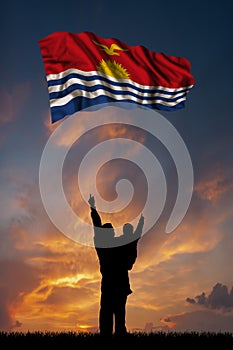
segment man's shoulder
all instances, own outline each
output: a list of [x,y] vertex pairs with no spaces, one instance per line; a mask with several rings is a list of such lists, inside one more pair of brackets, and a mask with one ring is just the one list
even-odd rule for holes
[[138,240],[140,239],[134,236],[130,237],[131,238],[125,237],[123,234],[114,238],[117,246],[128,247],[132,247],[136,245],[137,245]]

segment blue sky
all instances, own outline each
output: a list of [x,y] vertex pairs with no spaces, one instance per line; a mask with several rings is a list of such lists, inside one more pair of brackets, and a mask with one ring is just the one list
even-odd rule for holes
[[[233,215],[232,209],[233,173],[232,155],[233,147],[232,67],[233,55],[232,37],[233,31],[233,3],[229,1],[149,1],[118,1],[113,3],[104,0],[100,1],[31,2],[25,1],[1,4],[1,41],[2,47],[0,73],[0,145],[1,240],[0,258],[4,269],[14,276],[16,263],[23,276],[28,272],[28,278],[23,277],[18,285],[8,273],[2,288],[10,291],[10,301],[3,295],[0,301],[3,314],[0,318],[0,328],[9,329],[16,327],[57,329],[59,315],[54,316],[57,322],[52,323],[54,306],[59,304],[62,310],[67,308],[75,288],[69,289],[70,284],[65,284],[64,273],[72,277],[71,261],[75,258],[75,249],[60,235],[47,218],[41,202],[38,183],[39,165],[43,149],[51,132],[49,104],[44,68],[38,44],[39,40],[56,31],[67,31],[75,33],[91,31],[103,38],[117,38],[129,45],[142,45],[153,51],[187,58],[191,63],[191,70],[196,84],[188,96],[184,110],[162,113],[174,126],[183,138],[191,156],[194,172],[194,197],[184,224],[170,240],[163,243],[160,252],[153,253],[150,249],[151,237],[141,242],[138,269],[132,276],[136,292],[129,306],[129,324],[131,328],[143,328],[146,322],[184,329],[187,318],[191,329],[197,327],[197,318],[203,317],[203,327],[211,329],[208,320],[212,317],[216,328],[228,328],[229,320],[224,312],[225,304],[216,310],[212,304],[185,303],[185,297],[193,298],[205,291],[207,295],[223,291],[220,287],[212,289],[218,282],[232,289],[232,253],[233,241],[231,236]],[[98,276],[94,252],[86,276],[94,276],[92,288],[84,283],[78,289],[86,309],[73,307],[75,311],[68,313],[65,328],[70,329],[82,324],[95,326],[98,319]],[[64,250],[71,267],[64,267],[62,257],[58,258],[56,246],[61,239],[60,246],[69,249],[71,256]],[[46,285],[46,280],[50,281],[51,276],[61,282],[61,289],[67,290],[67,296],[62,299],[61,290],[56,290],[54,283]],[[85,304],[88,287],[97,296],[90,305]],[[51,269],[52,254],[62,263],[59,271]],[[43,311],[39,317],[38,311],[46,302],[50,307],[51,313]],[[81,248],[80,255],[84,261],[72,263],[83,266],[87,254]],[[193,238],[186,235],[185,230],[193,230]],[[174,278],[174,266],[178,269],[177,283]],[[43,296],[41,300],[35,297],[39,290]],[[227,316],[232,317],[233,303]],[[143,295],[147,298],[149,304],[144,304]],[[184,273],[184,262],[189,272]],[[157,274],[164,276],[157,280]],[[151,286],[148,280],[155,280]],[[42,286],[48,293],[42,293]],[[32,247],[27,246],[28,238]],[[37,260],[38,266],[33,265]],[[48,264],[46,274],[46,260]]]

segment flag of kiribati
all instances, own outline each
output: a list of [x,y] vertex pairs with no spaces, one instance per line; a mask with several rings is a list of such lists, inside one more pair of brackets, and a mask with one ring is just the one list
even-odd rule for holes
[[126,102],[143,106],[153,109],[171,111],[185,107],[186,96],[194,84],[194,79],[190,71],[190,63],[186,58],[173,56],[151,51],[143,46],[129,46],[117,39],[111,38],[102,38],[91,32],[84,32],[77,34],[66,32],[55,32],[40,40],[39,44],[44,64],[48,88],[52,120],[52,123],[87,107],[109,102]]

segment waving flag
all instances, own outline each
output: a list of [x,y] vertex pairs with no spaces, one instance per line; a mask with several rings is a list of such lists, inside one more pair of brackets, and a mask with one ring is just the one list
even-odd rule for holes
[[119,101],[142,105],[149,108],[168,111],[176,110],[184,107],[187,94],[194,85],[194,79],[190,72],[190,62],[185,58],[167,55],[163,53],[152,52],[143,46],[129,46],[117,39],[100,37],[91,32],[84,32],[77,34],[66,32],[56,32],[39,41],[40,48],[44,64],[48,87],[52,121],[55,122],[69,115],[93,105],[109,102]]

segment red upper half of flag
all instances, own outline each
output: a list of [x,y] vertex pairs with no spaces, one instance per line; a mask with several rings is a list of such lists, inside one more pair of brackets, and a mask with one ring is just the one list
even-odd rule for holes
[[127,72],[129,79],[142,85],[157,86],[161,86],[171,88],[180,88],[194,85],[194,79],[190,71],[191,68],[190,63],[186,58],[167,55],[163,53],[157,53],[149,50],[143,46],[129,46],[117,39],[111,38],[102,38],[91,32],[84,32],[77,34],[66,32],[56,32],[44,38],[39,41],[40,48],[44,63],[46,75],[60,73],[72,68],[88,72],[91,71],[98,71],[101,61],[104,60],[107,66],[115,61],[117,67]]

